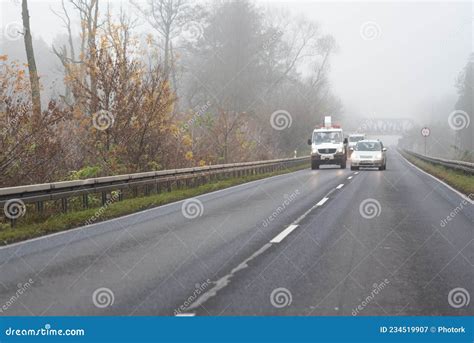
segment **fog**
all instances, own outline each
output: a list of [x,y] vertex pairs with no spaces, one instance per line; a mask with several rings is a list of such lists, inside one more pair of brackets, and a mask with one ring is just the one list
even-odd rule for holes
[[[332,58],[330,79],[336,94],[342,99],[346,112],[364,116],[387,117],[416,117],[420,115],[420,110],[428,103],[449,99],[455,99],[456,92],[454,85],[456,77],[465,64],[472,50],[474,17],[472,2],[455,2],[403,1],[399,2],[377,1],[275,1],[256,1],[267,8],[278,8],[298,14],[303,14],[320,23],[324,31],[334,36],[339,47],[338,53]],[[63,29],[60,19],[52,13],[51,9],[60,10],[59,1],[32,0],[29,5],[32,16],[32,28],[36,38],[42,37],[49,45]],[[7,22],[10,18],[20,17],[20,8],[14,0],[1,0],[2,21]],[[113,1],[113,6],[118,7],[119,1]],[[127,6],[127,1],[121,1],[122,5]],[[364,28],[368,30],[364,38]]]
[[[365,115],[380,117],[415,117],[420,115],[420,107],[428,102],[435,101],[455,95],[456,91],[454,87],[455,78],[466,63],[472,48],[472,27],[473,23],[472,4],[448,2],[441,3],[421,2],[356,2],[335,4],[330,1],[317,4],[309,4],[302,5],[304,12],[313,14],[335,38],[340,47],[340,53],[333,58],[331,77],[334,87],[343,100],[348,112],[352,111]],[[370,22],[374,23],[372,32],[366,33],[374,40],[363,40],[359,31]]]
[[[464,131],[450,130],[450,114],[455,110],[462,110],[461,119],[472,121],[472,74],[466,72],[473,45],[473,2],[377,1],[266,1],[260,0],[236,3],[221,1],[167,1],[176,4],[184,3],[193,10],[184,13],[173,25],[167,45],[147,6],[153,2],[143,0],[132,3],[128,1],[99,1],[99,36],[114,37],[108,24],[119,24],[120,15],[127,18],[127,26],[142,48],[153,39],[152,48],[144,52],[131,49],[129,57],[157,69],[171,86],[170,109],[160,120],[170,132],[178,130],[180,135],[174,134],[175,143],[170,147],[164,143],[153,151],[160,151],[161,157],[153,157],[153,168],[174,167],[212,163],[238,161],[291,155],[295,151],[306,151],[305,139],[325,115],[330,115],[348,131],[363,131],[366,119],[410,119],[413,125],[399,132],[372,130],[371,136],[384,136],[394,145],[401,136],[406,147],[418,151],[423,141],[419,139],[419,128],[429,125],[433,133],[430,153],[453,157],[461,151],[472,151],[472,122]],[[76,51],[74,58],[68,58],[68,37],[60,1],[28,0],[34,49],[42,88],[41,97],[44,109],[50,100],[55,99],[62,111],[68,106],[72,113],[80,112],[88,119],[99,109],[111,112],[117,123],[128,116],[115,112],[114,105],[101,98],[94,104],[75,89],[77,85],[67,84],[76,75],[70,71],[70,66],[88,63],[78,55],[81,31],[79,13],[73,4],[86,4],[93,0],[64,1],[71,22],[72,38]],[[1,0],[2,35],[0,55],[8,55],[8,59],[27,63],[23,38],[20,0]],[[85,152],[75,151],[67,169],[81,169]],[[287,115],[284,127],[275,127],[272,122],[275,113]],[[130,162],[136,170],[149,170],[150,160],[146,162]],[[86,75],[81,81],[81,88],[91,87],[91,76]],[[92,89],[91,93],[100,98],[103,92]],[[56,55],[65,48],[63,61]],[[69,117],[67,125],[78,126]],[[110,22],[105,17],[109,9],[111,17]],[[130,121],[137,115],[129,113]],[[150,132],[150,142],[156,142]],[[107,146],[107,154],[114,148]],[[170,158],[170,150],[177,154]]]

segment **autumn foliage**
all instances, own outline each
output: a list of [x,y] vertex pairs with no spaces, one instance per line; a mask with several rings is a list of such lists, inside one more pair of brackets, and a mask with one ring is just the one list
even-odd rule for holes
[[[213,11],[206,12],[187,1],[147,0],[148,8],[135,3],[142,16],[155,13],[146,18],[152,29],[146,33],[136,27],[136,22],[128,12],[112,13],[108,8],[102,14],[99,0],[62,0],[62,13],[56,13],[63,21],[68,37],[62,46],[53,44],[51,57],[56,59],[64,74],[63,83],[52,93],[42,92],[42,112],[33,116],[32,96],[27,65],[11,60],[6,55],[0,56],[0,187],[156,170],[292,156],[295,149],[304,154],[306,133],[325,113],[339,113],[340,105],[330,94],[326,77],[329,57],[335,48],[335,41],[321,35],[317,26],[307,21],[296,24],[286,17],[280,25],[285,33],[272,22],[264,19],[258,8],[247,1],[216,3]],[[274,127],[270,115],[281,108],[291,114],[290,123],[282,130]],[[299,64],[305,64],[310,71],[304,77],[296,71]],[[174,6],[157,6],[162,3]]]

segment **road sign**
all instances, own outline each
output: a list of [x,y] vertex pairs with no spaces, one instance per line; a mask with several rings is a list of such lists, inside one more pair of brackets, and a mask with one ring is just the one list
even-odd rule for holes
[[430,134],[430,129],[427,127],[423,127],[421,130],[421,134],[424,138],[424,153],[426,156],[427,152],[426,143],[427,138]]

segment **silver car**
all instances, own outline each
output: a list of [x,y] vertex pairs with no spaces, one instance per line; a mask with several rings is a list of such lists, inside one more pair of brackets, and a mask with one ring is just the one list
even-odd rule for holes
[[356,143],[355,148],[351,148],[352,152],[351,157],[351,170],[357,170],[361,167],[377,168],[380,170],[386,170],[386,150],[387,150],[379,140],[363,140]]

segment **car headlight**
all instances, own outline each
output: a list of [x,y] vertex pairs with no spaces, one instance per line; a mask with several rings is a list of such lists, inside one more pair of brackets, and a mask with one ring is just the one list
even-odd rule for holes
[[359,159],[358,155],[354,153],[353,153],[351,157],[351,160],[358,161]]
[[382,159],[382,155],[383,154],[379,153],[375,155],[375,159],[379,160]]
[[312,147],[312,154],[318,154],[318,149],[316,147]]

